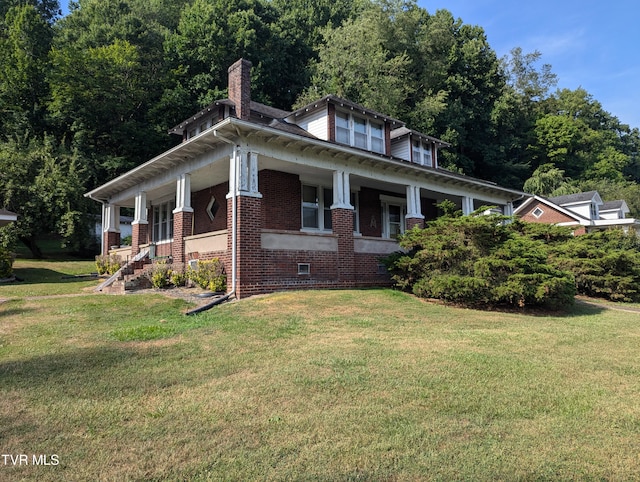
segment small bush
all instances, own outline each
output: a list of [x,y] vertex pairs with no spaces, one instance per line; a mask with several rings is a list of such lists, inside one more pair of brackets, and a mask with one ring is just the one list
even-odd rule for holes
[[15,257],[13,253],[8,250],[4,248],[0,248],[0,279],[8,278],[12,275],[13,271],[13,264]]
[[221,261],[217,258],[209,260],[198,261],[196,269],[189,267],[187,271],[187,277],[202,288],[205,289],[216,292],[226,291],[226,275]]
[[123,265],[123,261],[121,257],[117,255],[100,255],[95,257],[96,263],[96,268],[99,275],[107,274],[111,275],[117,272]]
[[166,262],[162,261],[158,261],[152,265],[152,267],[147,273],[148,278],[150,281],[153,288],[160,289],[166,288],[170,283],[170,278],[172,274],[170,267]]
[[179,271],[176,271],[172,270],[170,275],[169,278],[171,284],[177,287],[183,286],[186,284],[187,278],[187,274],[183,272]]

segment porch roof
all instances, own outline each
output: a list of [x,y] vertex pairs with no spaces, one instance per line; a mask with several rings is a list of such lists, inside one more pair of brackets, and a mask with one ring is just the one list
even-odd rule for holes
[[182,143],[139,166],[85,194],[85,196],[98,201],[105,202],[114,195],[131,188],[150,178],[166,173],[168,170],[178,168],[181,164],[222,144],[235,144],[249,135],[258,137],[270,143],[278,143],[289,149],[301,152],[311,150],[317,153],[325,153],[333,158],[339,158],[356,161],[361,165],[380,168],[384,171],[415,175],[419,178],[434,180],[443,184],[470,187],[477,191],[493,193],[513,200],[525,196],[524,192],[500,186],[495,183],[459,174],[440,168],[432,168],[389,156],[311,137],[279,124],[267,125],[238,119],[234,117],[228,117],[204,132]]

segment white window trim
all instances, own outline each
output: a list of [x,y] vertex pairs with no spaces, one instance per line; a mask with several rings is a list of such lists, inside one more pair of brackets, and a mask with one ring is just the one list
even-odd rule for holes
[[403,234],[406,230],[407,202],[405,198],[396,197],[384,195],[380,195],[382,214],[382,238],[391,239],[390,230],[390,225],[389,206],[396,206],[400,207],[401,216],[400,225],[400,233]]
[[[420,139],[413,139],[411,143],[412,155],[413,162],[425,166],[430,167],[434,167],[433,154],[431,143],[426,142]],[[425,163],[425,159],[427,152],[429,157],[429,163]],[[417,150],[418,152],[419,159],[415,159],[414,156]],[[419,144],[417,147],[413,144],[417,142]]]
[[[302,181],[301,212],[301,231],[306,232],[332,232],[332,228],[325,228],[324,223],[324,211],[330,208],[333,201],[333,197],[330,199],[324,199],[324,192],[326,188],[332,191],[333,187],[329,187],[322,185],[314,184]],[[305,186],[317,189],[318,199],[317,207],[318,211],[318,227],[304,227],[304,210],[305,204],[303,195],[303,191]],[[311,207],[310,205],[305,207]]]
[[[173,223],[174,215],[173,211],[175,208],[175,199],[170,198],[163,201],[155,203],[151,205],[151,210],[153,213],[153,224],[151,228],[152,241],[157,244],[163,244],[173,242]],[[167,230],[172,234],[169,237],[160,239],[161,229],[160,221],[156,215],[156,208],[162,209],[160,208],[165,207],[168,211]]]
[[[338,124],[337,117],[339,114],[346,115],[348,124],[349,134],[349,146],[353,147],[357,147],[355,141],[355,124],[354,119],[356,118],[365,121],[366,127],[367,146],[363,148],[363,149],[378,153],[385,154],[386,149],[385,146],[385,127],[384,122],[380,121],[380,122],[372,120],[365,116],[355,115],[351,112],[344,110],[336,109],[336,118],[334,130],[336,142],[343,144],[342,142],[338,141]],[[378,124],[381,128],[382,134],[382,138],[372,137],[372,124]],[[373,144],[372,139],[379,139],[381,143],[381,150],[374,150],[372,147]]]
[[[538,206],[532,211],[532,215],[537,219],[538,219],[544,214],[544,210],[539,206]],[[539,215],[535,213],[538,211],[540,211]]]

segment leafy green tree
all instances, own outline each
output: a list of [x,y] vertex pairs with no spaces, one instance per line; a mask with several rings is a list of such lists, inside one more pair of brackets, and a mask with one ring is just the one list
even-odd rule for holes
[[395,55],[386,48],[383,25],[386,19],[384,12],[371,7],[358,19],[348,20],[338,28],[327,28],[324,32],[324,43],[319,50],[319,60],[315,66],[312,86],[297,104],[302,104],[327,94],[332,93],[364,105],[372,109],[394,116],[399,116],[410,88],[405,78],[409,65],[409,58],[403,53]]
[[48,69],[48,55],[52,38],[52,28],[33,5],[23,5],[9,8],[6,12],[3,24],[0,29],[0,56],[3,60],[0,74],[0,139],[29,130],[40,133],[45,129],[44,112],[48,91],[46,76]]
[[19,239],[30,249],[34,257],[43,257],[37,242],[44,234],[57,233],[68,246],[79,251],[89,245],[89,224],[87,203],[83,196],[84,189],[84,175],[77,159],[74,155],[57,146],[50,137],[42,141],[25,136],[20,139],[13,139],[0,146],[0,189],[2,204],[18,214],[18,220],[2,230],[3,244],[9,244],[7,238]]
[[564,171],[556,167],[552,164],[543,164],[536,169],[530,178],[525,181],[523,188],[525,192],[542,196],[559,196],[579,191],[571,185],[570,180],[564,176]]
[[54,68],[52,75],[52,101],[49,107],[54,119],[61,124],[66,125],[73,138],[73,146],[88,155],[102,154],[88,170],[93,182],[97,183],[133,167],[149,153],[145,148],[146,142],[141,142],[144,132],[154,137],[146,127],[142,108],[146,99],[145,78],[137,49],[126,41],[117,40],[110,45],[82,50],[70,49],[52,51],[52,61]]

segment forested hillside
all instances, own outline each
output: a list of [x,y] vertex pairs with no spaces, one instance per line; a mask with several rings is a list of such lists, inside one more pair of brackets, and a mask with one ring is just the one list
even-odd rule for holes
[[5,244],[19,238],[37,252],[35,241],[43,232],[56,232],[78,249],[86,242],[86,213],[96,209],[81,194],[164,151],[178,140],[168,136],[166,130],[215,99],[226,97],[227,67],[242,56],[253,63],[252,94],[256,100],[284,110],[331,92],[408,122],[409,126],[452,143],[440,159],[445,167],[544,196],[597,188],[605,199],[625,198],[635,215],[640,215],[639,130],[623,124],[585,90],[557,90],[552,67],[543,63],[543,52],[522,52],[516,45],[508,57],[499,59],[480,26],[469,25],[445,9],[430,13],[411,0],[82,0],[73,3],[71,13],[62,19],[57,0],[4,0],[0,5],[0,59],[0,205],[20,214],[19,222],[2,232]]

